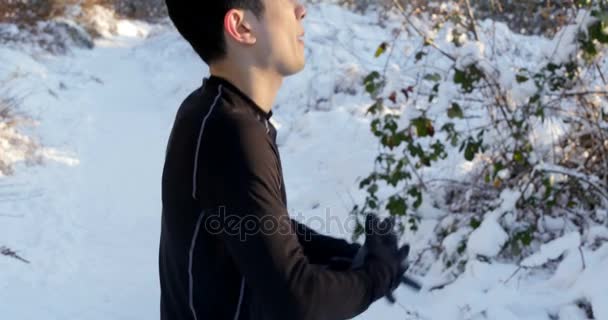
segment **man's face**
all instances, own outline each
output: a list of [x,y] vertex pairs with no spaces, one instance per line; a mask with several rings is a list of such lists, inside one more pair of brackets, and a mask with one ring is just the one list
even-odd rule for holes
[[256,43],[254,47],[256,58],[265,68],[273,69],[283,76],[291,75],[303,69],[305,62],[303,35],[304,35],[304,30],[301,23],[306,13],[304,6],[297,0],[263,0],[264,6],[264,11],[260,20],[255,19]]

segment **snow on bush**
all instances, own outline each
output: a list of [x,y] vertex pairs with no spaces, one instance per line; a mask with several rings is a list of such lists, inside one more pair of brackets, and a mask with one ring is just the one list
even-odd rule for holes
[[[543,252],[543,244],[568,234],[578,234],[586,239],[590,230],[605,229],[608,204],[608,96],[606,77],[608,70],[608,4],[595,2],[580,2],[565,26],[551,38],[515,35],[503,24],[487,20],[476,22],[473,11],[453,3],[442,3],[433,14],[402,7],[395,1],[392,21],[400,19],[401,25],[392,25],[392,35],[377,47],[375,55],[385,65],[370,72],[363,80],[363,87],[374,101],[367,111],[372,116],[371,131],[378,138],[381,148],[371,173],[360,181],[360,188],[368,194],[364,202],[354,207],[352,213],[360,218],[369,213],[389,214],[400,217],[402,233],[416,233],[424,220],[436,221],[435,231],[437,239],[414,250],[418,271],[436,270],[435,264],[440,262],[444,273],[456,277],[463,272],[469,259],[518,262],[536,252]],[[597,248],[603,240],[585,241],[582,246]],[[444,211],[444,216],[436,217],[437,209]],[[435,208],[428,216],[429,207]]]
[[38,163],[42,160],[38,152],[39,148],[39,144],[30,137],[25,135],[18,131],[18,126],[25,124],[31,121],[26,118],[17,116],[18,101],[16,99],[7,97],[6,94],[0,93],[0,177],[13,173],[13,165],[19,162]]

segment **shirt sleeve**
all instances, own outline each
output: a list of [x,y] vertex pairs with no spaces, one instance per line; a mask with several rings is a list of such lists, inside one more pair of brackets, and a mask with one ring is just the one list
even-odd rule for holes
[[350,243],[345,240],[323,235],[308,227],[304,224],[292,219],[293,228],[296,230],[297,236],[305,254],[311,263],[315,264],[326,265],[330,264],[332,259],[340,258],[350,260],[354,259],[355,256],[361,246],[356,243]]
[[223,184],[229,187],[230,192],[222,192],[219,214],[221,227],[218,233],[252,292],[273,319],[342,319],[351,318],[363,312],[375,300],[382,296],[390,285],[390,268],[381,263],[369,262],[361,269],[338,272],[312,264],[300,243],[295,229],[280,196],[279,185],[278,160],[270,140],[265,131],[255,120],[241,120],[225,127],[223,136],[225,148],[221,156],[227,164],[225,172],[217,172],[222,176]]

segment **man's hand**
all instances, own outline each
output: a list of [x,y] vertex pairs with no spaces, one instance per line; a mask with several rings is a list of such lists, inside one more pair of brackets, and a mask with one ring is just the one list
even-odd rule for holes
[[420,287],[416,282],[403,275],[409,267],[406,261],[409,251],[409,245],[404,245],[398,249],[398,244],[397,237],[394,231],[394,225],[395,221],[393,217],[387,218],[381,222],[375,215],[371,214],[366,217],[365,233],[367,238],[364,245],[355,257],[352,266],[353,268],[357,268],[363,265],[368,259],[373,258],[380,260],[384,263],[390,265],[393,272],[389,291],[384,295],[392,303],[396,302],[392,293],[402,282],[418,290]]

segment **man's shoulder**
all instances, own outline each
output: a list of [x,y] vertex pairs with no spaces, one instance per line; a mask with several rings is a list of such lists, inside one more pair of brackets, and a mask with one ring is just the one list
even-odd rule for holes
[[236,139],[240,141],[244,140],[261,139],[265,138],[267,132],[264,123],[255,113],[250,110],[251,107],[228,90],[223,90],[219,87],[203,86],[190,93],[182,103],[177,113],[176,121],[179,120],[196,123],[196,126],[203,126],[207,136],[212,136],[224,140],[232,140]]

